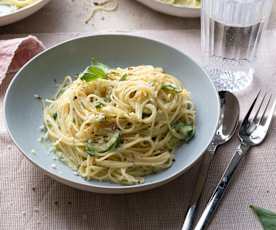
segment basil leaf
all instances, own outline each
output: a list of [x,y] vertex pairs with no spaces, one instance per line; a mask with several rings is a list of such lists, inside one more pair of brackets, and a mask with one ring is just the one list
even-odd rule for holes
[[182,92],[182,90],[178,88],[177,87],[175,84],[169,83],[165,83],[161,85],[161,89],[163,89],[171,92],[178,93]]
[[250,206],[250,207],[256,215],[261,223],[263,227],[264,230],[275,230],[276,228],[276,213],[273,212],[263,208],[258,207],[251,205]]
[[104,70],[96,66],[90,66],[86,68],[85,71],[80,74],[80,78],[81,80],[85,80],[87,82],[93,81],[93,80],[106,78],[106,72],[102,71]]
[[108,71],[110,68],[106,65],[98,61],[97,60],[96,58],[92,58],[91,64],[94,66],[95,66],[101,69],[105,72],[109,72]]
[[89,82],[98,79],[102,79],[106,78],[107,73],[109,68],[105,65],[104,64],[97,61],[95,60],[97,59],[92,59],[92,65],[88,66],[79,76],[81,80],[86,80],[84,81]]

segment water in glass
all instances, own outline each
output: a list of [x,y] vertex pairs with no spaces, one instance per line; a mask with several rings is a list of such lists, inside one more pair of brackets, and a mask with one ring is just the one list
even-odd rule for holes
[[202,49],[205,55],[205,66],[207,71],[214,82],[218,90],[222,90],[237,91],[246,88],[252,81],[254,73],[254,63],[258,47],[265,27],[271,12],[272,4],[272,0],[202,0],[201,32]]

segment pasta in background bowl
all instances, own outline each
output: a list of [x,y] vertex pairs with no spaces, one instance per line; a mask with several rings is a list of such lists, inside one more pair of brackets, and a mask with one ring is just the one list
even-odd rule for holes
[[201,0],[158,0],[164,3],[170,4],[173,5],[178,6],[182,7],[180,6],[195,8],[200,8],[201,2]]
[[198,0],[136,0],[138,1],[152,9],[162,13],[174,16],[186,18],[195,18],[200,17],[200,10],[201,2]]
[[[162,43],[145,38],[126,35],[110,34],[79,38],[63,43],[44,52],[33,59],[17,74],[10,85],[5,97],[5,117],[8,130],[13,140],[26,157],[56,180],[79,189],[103,193],[127,193],[147,190],[164,184],[182,174],[200,158],[210,142],[215,132],[219,116],[219,101],[217,93],[212,83],[203,70],[191,59],[179,51]],[[50,144],[46,147],[44,143],[38,142],[41,135],[40,127],[43,122],[41,105],[34,95],[39,95],[43,98],[52,98],[57,89],[57,82],[62,82],[67,75],[78,76],[80,72],[85,74],[84,69],[90,65],[91,56],[96,57],[104,63],[108,63],[113,71],[113,80],[121,87],[131,80],[123,80],[127,77],[121,76],[123,72],[127,72],[128,67],[145,69],[164,74],[161,69],[152,67],[163,67],[165,72],[175,76],[178,80],[172,82],[177,88],[169,86],[166,90],[179,90],[180,86],[184,85],[183,91],[184,95],[189,91],[196,109],[196,135],[186,144],[179,145],[175,153],[175,162],[168,168],[157,173],[144,176],[144,183],[126,183],[127,186],[106,181],[86,180],[76,174],[68,165],[56,159],[56,154],[49,150]],[[114,127],[104,142],[109,143],[112,148],[117,141],[117,131],[118,127]],[[88,85],[93,88],[95,84],[112,84],[105,79]],[[95,154],[94,148],[96,143],[87,141],[86,144],[92,144],[91,155]],[[58,119],[60,113],[50,112],[53,119]],[[153,109],[149,107],[143,118],[149,118],[152,113],[147,111]],[[106,148],[99,145],[102,149],[98,152],[105,154]],[[118,83],[118,74],[123,78],[122,82]],[[109,104],[102,107],[107,113]],[[170,155],[165,154],[161,156],[171,159]],[[151,67],[142,65],[151,63]],[[127,125],[120,121],[121,126]],[[75,84],[81,79],[76,79]],[[92,104],[97,102],[92,99]],[[178,131],[178,126],[173,126]]]

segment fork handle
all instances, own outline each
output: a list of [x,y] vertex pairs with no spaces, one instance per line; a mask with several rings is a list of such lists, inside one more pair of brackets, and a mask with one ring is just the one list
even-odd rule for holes
[[220,203],[233,175],[239,164],[244,155],[246,154],[250,147],[250,146],[243,143],[241,143],[238,148],[227,167],[224,173],[207,204],[194,230],[202,230],[207,229],[208,224],[210,223]]

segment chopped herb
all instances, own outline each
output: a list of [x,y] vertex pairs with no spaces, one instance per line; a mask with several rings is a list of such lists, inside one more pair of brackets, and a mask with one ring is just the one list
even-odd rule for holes
[[178,88],[175,84],[169,83],[165,83],[161,85],[161,89],[163,89],[171,92],[178,93],[182,92],[182,90]]
[[276,228],[276,213],[273,212],[263,208],[258,207],[251,205],[250,206],[250,207],[256,215],[261,223],[263,227],[264,230],[275,230]]
[[179,139],[173,136],[172,137],[168,142],[167,145],[170,149],[174,149],[179,143]]
[[52,116],[54,120],[56,120],[58,115],[57,113],[54,113]]
[[92,65],[88,66],[80,75],[80,79],[85,81],[88,82],[98,79],[102,79],[106,78],[107,72],[109,68],[105,65],[104,64],[99,62],[95,59],[92,59]]
[[[195,133],[195,129],[193,125],[186,124],[183,122],[179,122],[174,125],[173,126],[173,130],[174,132],[172,133],[175,137],[180,138],[177,136],[180,135],[182,140],[188,141],[193,137]],[[175,131],[178,135],[174,135],[174,133]]]
[[124,74],[120,79],[119,81],[123,81],[127,80],[128,75],[126,74]]
[[95,107],[98,109],[103,107],[105,105],[101,102],[97,101],[95,104]]
[[116,148],[119,146],[121,140],[120,136],[120,132],[118,131],[116,132],[115,132],[108,142],[100,145],[97,145],[90,143],[87,144],[86,149],[87,153],[92,156],[97,155],[97,153],[103,153],[114,150]]

